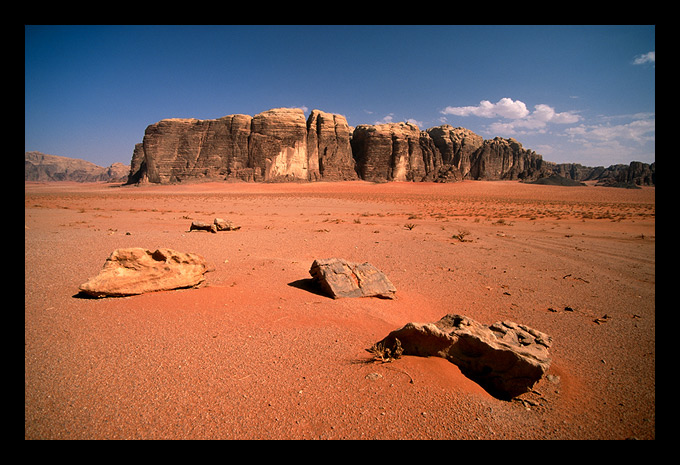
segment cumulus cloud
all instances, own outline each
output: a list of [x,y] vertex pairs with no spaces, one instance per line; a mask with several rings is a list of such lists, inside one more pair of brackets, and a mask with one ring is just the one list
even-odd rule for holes
[[629,141],[636,142],[641,144],[655,140],[655,118],[636,120],[626,124],[612,125],[581,125],[572,128],[568,128],[565,132],[574,141],[586,141],[607,143],[617,141]]
[[636,56],[633,61],[632,63],[635,65],[640,65],[648,63],[655,64],[655,51],[650,51],[648,53]]
[[373,124],[377,125],[380,124],[384,124],[391,123],[393,122],[394,114],[395,113],[389,113],[389,114],[385,116],[380,120],[375,121]]
[[424,125],[425,125],[423,121],[420,121],[413,118],[410,118],[406,120],[406,122],[414,125],[419,127],[420,128],[424,127]]
[[488,118],[499,117],[513,119],[522,118],[528,115],[529,111],[524,103],[518,100],[514,101],[509,98],[503,98],[494,104],[487,100],[483,100],[476,106],[452,107],[450,106],[441,111],[442,114],[446,114],[458,116],[476,116]]
[[483,99],[478,106],[447,107],[440,112],[445,115],[466,116],[475,116],[487,118],[502,118],[506,120],[492,123],[488,129],[493,133],[510,135],[545,132],[548,123],[561,124],[571,124],[580,121],[580,116],[573,112],[556,112],[554,108],[545,104],[538,104],[534,106],[534,111],[530,112],[524,102],[507,98],[502,98],[495,104]]

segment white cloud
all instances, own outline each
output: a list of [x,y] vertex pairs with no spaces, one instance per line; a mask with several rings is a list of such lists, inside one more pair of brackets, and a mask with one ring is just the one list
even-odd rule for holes
[[514,101],[509,98],[503,98],[494,104],[487,100],[482,100],[478,106],[448,107],[441,111],[442,114],[446,114],[460,116],[470,116],[470,115],[488,118],[501,117],[511,119],[523,118],[529,114],[529,111],[524,103],[518,100]]
[[655,64],[655,51],[650,51],[648,53],[636,56],[632,63],[635,65],[640,65],[648,63]]
[[475,116],[489,118],[503,118],[510,121],[500,121],[492,123],[489,127],[491,133],[506,135],[527,134],[544,133],[547,129],[547,123],[560,124],[572,124],[580,121],[580,116],[573,112],[556,112],[554,108],[545,104],[538,104],[534,106],[534,111],[530,112],[524,102],[518,100],[514,101],[509,98],[504,98],[494,104],[485,99],[477,106],[453,107],[447,107],[440,112],[445,115],[468,116]]
[[539,104],[534,107],[535,109],[530,118],[546,123],[550,122],[557,124],[570,124],[578,122],[581,118],[573,112],[563,112],[559,113],[554,110],[554,108],[544,104]]
[[373,123],[374,125],[392,123],[393,121],[394,113],[390,113],[384,117],[380,120],[376,121]]
[[418,128],[422,128],[424,127],[424,123],[413,118],[410,118],[405,121],[408,123],[418,126]]
[[612,125],[580,125],[576,127],[566,129],[565,132],[573,141],[587,141],[597,143],[604,143],[628,141],[643,144],[647,142],[651,142],[655,140],[655,118],[645,119],[636,120],[626,124]]

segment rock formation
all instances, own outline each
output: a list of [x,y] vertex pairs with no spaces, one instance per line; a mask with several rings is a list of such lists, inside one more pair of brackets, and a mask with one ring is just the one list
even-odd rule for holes
[[213,223],[208,223],[201,221],[192,221],[190,227],[189,232],[194,231],[207,231],[212,233],[216,233],[219,231],[231,231],[238,230],[242,227],[233,223],[232,221],[219,218],[215,218]]
[[25,181],[38,181],[42,182],[61,181],[90,182],[122,182],[128,179],[130,167],[121,163],[115,163],[106,168],[97,165],[93,163],[78,159],[41,153],[42,152],[25,152]]
[[399,351],[405,355],[428,356],[437,356],[445,358],[458,366],[463,374],[474,380],[495,396],[508,399],[528,391],[546,372],[551,362],[548,351],[552,341],[550,336],[521,324],[505,321],[485,326],[465,316],[450,314],[431,324],[408,323],[400,329],[393,331],[385,338],[374,345],[392,353]]
[[382,272],[369,263],[357,263],[349,262],[343,259],[332,258],[314,261],[310,269],[310,274],[325,292],[334,299],[348,297],[369,297],[373,296],[391,299],[395,297],[396,288]]
[[165,183],[192,180],[293,181],[356,179],[347,122],[343,116],[314,110],[306,121],[302,109],[279,108],[266,111],[252,117],[245,115],[230,115],[214,120],[180,119],[166,119],[147,127],[142,143],[135,146],[128,183],[144,182]]
[[524,149],[520,143],[512,138],[506,139],[497,137],[492,140],[485,140],[480,148],[472,154],[472,161],[469,175],[472,179],[507,180],[527,179],[534,178],[543,173],[542,157],[531,150]]
[[313,109],[307,121],[307,142],[310,171],[310,180],[353,180],[358,179],[355,167],[355,163],[350,142],[350,128],[344,115],[327,113]]
[[534,180],[555,174],[578,181],[615,178],[617,182],[654,183],[654,164],[627,167],[625,172],[616,168],[589,168],[571,164],[557,164],[544,161],[541,155],[524,147],[515,139],[496,138],[487,140],[467,129],[444,125],[424,130],[411,123],[393,123],[373,125],[358,125],[352,132],[344,116],[313,110],[306,121],[302,109],[277,108],[253,116],[231,115],[213,120],[183,119],[164,119],[147,127],[143,141],[134,148],[128,183],[148,182],[161,184],[185,181],[219,180],[274,181],[364,180],[377,182],[392,181],[424,181],[451,182],[466,179],[501,180]]
[[[354,129],[351,144],[357,167],[357,171],[361,179],[371,181],[421,181],[427,173],[420,141],[421,137],[421,132],[418,127],[410,123],[389,123],[376,125],[359,125]],[[426,167],[432,170],[434,165]]]
[[596,181],[600,184],[606,186],[616,186],[629,187],[645,185],[655,185],[655,163],[648,164],[637,161],[632,161],[629,165],[621,164],[611,165],[606,168],[602,166],[594,167],[588,167],[580,164],[570,163],[557,164],[550,162],[545,162],[546,167],[554,173],[565,178],[577,181]]
[[448,173],[456,173],[461,178],[451,180],[460,180],[469,175],[472,164],[474,159],[473,156],[483,145],[484,141],[482,137],[467,129],[458,127],[454,128],[449,125],[444,125],[432,128],[426,131],[441,155],[441,164],[445,166],[441,171],[440,176],[444,176]]
[[135,295],[150,292],[198,286],[204,279],[204,274],[207,270],[206,260],[202,256],[192,253],[182,253],[166,248],[162,248],[152,251],[141,248],[126,248],[115,250],[107,259],[100,273],[79,287],[80,292],[96,297],[119,296]]

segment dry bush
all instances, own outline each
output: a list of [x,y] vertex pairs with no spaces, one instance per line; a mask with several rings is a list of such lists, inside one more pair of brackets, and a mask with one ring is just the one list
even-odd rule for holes
[[388,348],[384,344],[380,343],[375,344],[370,348],[366,350],[373,355],[373,359],[384,363],[391,362],[401,357],[403,350],[401,343],[399,339],[395,339],[395,345],[393,349]]
[[470,234],[470,232],[469,231],[464,229],[460,229],[458,233],[453,235],[452,238],[455,239],[459,240],[461,242],[470,242],[473,240],[467,239],[464,238]]

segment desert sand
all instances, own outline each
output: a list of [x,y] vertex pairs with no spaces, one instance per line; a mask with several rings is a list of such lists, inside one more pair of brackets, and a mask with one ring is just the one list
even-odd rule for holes
[[[467,181],[453,184],[340,182],[275,184],[219,183],[140,187],[98,183],[25,183],[25,439],[655,439],[655,188],[628,189],[531,185],[507,181]],[[524,324],[553,336],[551,368],[530,392],[510,401],[494,398],[445,359],[408,356],[381,365],[365,349],[408,322],[435,322],[448,313],[460,313],[487,325],[504,319]],[[167,248],[204,255],[213,267],[200,287],[117,298],[89,299],[78,294],[78,286],[97,274],[112,251],[122,247]],[[312,285],[309,269],[314,259],[335,257],[372,264],[385,273],[397,288],[397,299],[330,299]],[[192,220],[212,221],[216,216],[237,222],[242,229],[217,233],[188,231]]]

